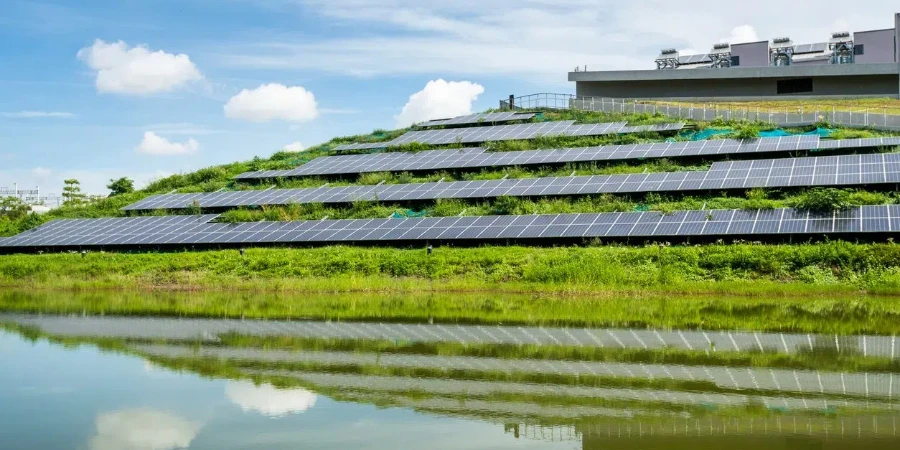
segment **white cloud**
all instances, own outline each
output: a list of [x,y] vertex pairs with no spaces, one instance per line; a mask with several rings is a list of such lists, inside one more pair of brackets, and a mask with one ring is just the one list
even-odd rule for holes
[[173,54],[162,51],[152,51],[145,45],[130,47],[123,41],[110,43],[97,39],[91,47],[82,48],[76,55],[92,69],[96,72],[96,87],[99,92],[138,95],[145,95],[172,91],[193,81],[201,80],[203,76],[187,54]]
[[483,86],[467,81],[458,82],[454,81],[448,82],[442,79],[429,81],[424,89],[410,96],[409,100],[396,118],[398,129],[420,122],[429,120],[453,117],[472,113],[472,104],[484,91]]
[[89,446],[90,450],[163,450],[186,449],[197,435],[202,426],[172,414],[160,411],[141,409],[132,409],[113,412],[99,415],[96,420],[97,434],[90,439]]
[[195,153],[199,150],[199,143],[192,138],[183,143],[172,142],[160,136],[153,132],[148,131],[144,133],[143,139],[136,149],[140,153],[155,155],[183,155]]
[[[545,87],[554,82],[567,87],[566,72],[586,64],[589,70],[651,69],[660,48],[695,48],[705,52],[739,25],[750,24],[763,39],[789,34],[798,43],[824,42],[829,39],[835,21],[833,12],[844,5],[834,0],[792,2],[804,15],[772,14],[784,7],[783,1],[767,0],[727,4],[711,0],[646,0],[638,2],[615,2],[607,0],[573,0],[561,3],[547,0],[516,0],[429,2],[418,0],[298,0],[277,3],[285,8],[301,7],[318,14],[337,28],[342,27],[366,34],[361,38],[324,34],[319,38],[285,33],[285,39],[227,43],[210,52],[223,63],[242,67],[316,70],[345,75],[423,74],[462,75],[512,75],[521,80],[535,80]],[[850,31],[893,27],[893,3],[870,0],[841,15]],[[747,34],[736,34],[737,41],[746,38]]]
[[271,417],[278,417],[293,413],[303,413],[315,405],[317,397],[314,393],[301,389],[277,389],[269,384],[257,386],[249,382],[227,382],[226,387],[226,396],[233,403],[239,406],[244,412],[252,411]]
[[293,152],[299,152],[305,150],[305,146],[300,142],[299,141],[295,141],[295,142],[288,144],[283,147],[283,150]]
[[28,119],[51,118],[60,118],[67,119],[76,117],[75,114],[67,112],[45,111],[20,111],[16,112],[0,112],[0,117],[15,119]]
[[756,42],[760,40],[756,31],[751,25],[741,25],[732,29],[729,36],[721,39],[720,42],[726,42],[732,44],[751,42]]
[[257,122],[267,122],[275,120],[280,120],[296,122],[303,122],[315,119],[319,113],[314,95],[301,86],[290,87],[280,84],[264,84],[253,90],[245,89],[230,99],[224,107],[225,115],[230,118],[241,119]]

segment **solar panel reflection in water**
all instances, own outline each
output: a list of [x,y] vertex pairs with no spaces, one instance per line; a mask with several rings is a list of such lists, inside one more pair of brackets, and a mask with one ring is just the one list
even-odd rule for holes
[[219,207],[321,203],[348,203],[358,201],[410,201],[461,198],[529,197],[613,193],[628,193],[723,190],[734,189],[821,186],[846,186],[900,183],[900,154],[875,154],[832,156],[745,161],[716,162],[706,171],[694,171],[639,174],[532,178],[472,181],[418,183],[410,184],[328,187],[278,190],[258,190],[210,193],[168,194],[153,196],[126,207],[125,210],[171,209],[188,208],[195,204],[208,208]]
[[237,224],[209,223],[216,216],[182,216],[189,219],[174,219],[167,217],[57,220],[0,242],[1,248],[81,247],[170,245],[179,246],[229,244],[328,243],[385,241],[426,241],[588,238],[665,238],[691,236],[742,236],[792,234],[819,235],[861,233],[893,233],[900,229],[900,204],[858,207],[823,215],[792,209],[678,211],[666,214],[658,212],[632,212],[547,215],[338,220],[241,223]]
[[[515,166],[584,162],[664,158],[799,151],[813,150],[820,147],[819,136],[810,135],[746,140],[717,140],[589,147],[504,152],[486,152],[481,148],[437,150],[415,153],[390,153],[320,157],[295,169],[285,170],[250,172],[238,175],[236,179],[250,179],[364,173],[390,171],[424,171],[446,169],[464,169],[488,167]],[[858,140],[847,141],[848,145],[864,144]],[[894,138],[897,142],[900,146],[900,138]],[[884,145],[892,144],[888,140]],[[876,147],[883,145],[870,145]]]

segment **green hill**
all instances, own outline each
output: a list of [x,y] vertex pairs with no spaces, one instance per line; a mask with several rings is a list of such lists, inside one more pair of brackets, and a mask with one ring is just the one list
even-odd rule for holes
[[[0,283],[17,287],[32,282],[53,286],[74,287],[171,286],[211,288],[224,282],[261,287],[281,279],[281,288],[323,290],[472,290],[489,289],[635,293],[643,289],[685,293],[835,292],[894,292],[900,290],[900,249],[891,242],[877,244],[840,242],[789,244],[729,242],[692,246],[647,243],[610,246],[596,240],[577,247],[559,248],[510,247],[442,248],[431,258],[420,249],[396,249],[336,246],[312,249],[255,249],[244,259],[234,259],[234,251],[209,251],[185,253],[94,255],[78,260],[69,255],[24,255],[0,257]],[[361,201],[346,206],[298,205],[236,209],[223,214],[222,221],[236,221],[363,218],[383,218],[391,215],[440,216],[625,211],[716,208],[763,209],[789,206],[807,208],[898,203],[897,192],[854,189],[777,190],[754,189],[741,194],[720,192],[701,195],[601,195],[544,199],[502,198],[475,201],[441,200],[414,205]],[[350,142],[374,142],[392,139],[407,130],[377,130],[368,135],[337,138],[301,153],[277,152],[270,157],[212,167],[161,179],[138,191],[97,201],[81,206],[65,206],[42,216],[0,217],[0,236],[10,236],[57,218],[125,217],[122,207],[151,195],[163,193],[321,186],[325,185],[395,183],[528,177],[705,170],[708,161],[654,160],[617,163],[570,164],[563,167],[512,167],[470,171],[448,171],[421,174],[401,173],[373,173],[335,179],[313,178],[268,180],[262,183],[235,182],[234,176],[247,171],[293,168],[315,158],[333,153],[334,146]],[[511,141],[488,144],[489,151],[660,142],[666,138],[653,132],[640,134],[569,138],[546,137],[528,141]],[[632,124],[671,122],[662,116],[546,111],[535,120],[576,120],[583,123],[627,120]],[[731,131],[711,138],[752,137],[768,127],[764,124],[716,122],[688,124],[696,131],[712,127],[731,127]],[[864,130],[837,129],[834,138],[877,137],[886,133]],[[390,151],[421,151],[435,147],[412,145]],[[198,207],[176,213],[197,214]],[[176,214],[158,210],[152,214]],[[415,280],[429,280],[425,286]],[[691,139],[686,134],[675,139]]]

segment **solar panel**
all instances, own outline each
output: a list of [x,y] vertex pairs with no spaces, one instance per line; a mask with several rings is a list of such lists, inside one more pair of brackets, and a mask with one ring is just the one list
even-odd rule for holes
[[521,120],[529,120],[537,115],[534,113],[512,112],[501,112],[497,113],[483,113],[460,116],[453,118],[433,120],[424,122],[418,125],[423,128],[437,126],[446,126],[463,125],[487,123],[494,123]]
[[370,186],[352,186],[275,190],[259,190],[211,193],[169,194],[152,196],[128,206],[123,210],[183,209],[191,207],[195,201],[206,208],[319,203],[348,203],[358,201],[400,201],[460,198],[491,198],[503,196],[548,196],[608,193],[636,193],[666,191],[691,191],[818,186],[846,186],[900,183],[900,153],[831,156],[747,161],[715,162],[708,171],[670,172],[643,174],[554,177],[475,181],[441,182]]
[[331,220],[315,221],[267,222],[235,224],[210,223],[216,216],[182,216],[102,219],[76,219],[56,220],[0,242],[0,248],[29,249],[48,247],[77,247],[179,245],[306,243],[447,240],[496,240],[550,238],[593,238],[616,237],[666,238],[692,236],[734,236],[791,234],[820,235],[850,233],[892,233],[900,229],[900,205],[865,206],[823,215],[790,209],[753,211],[733,210],[682,211],[666,214],[658,212],[602,213],[578,214],[432,218]]
[[575,121],[555,121],[550,122],[517,124],[467,128],[410,131],[390,141],[375,143],[345,144],[335,147],[334,151],[343,151],[386,148],[415,143],[435,145],[478,143],[498,141],[534,139],[543,136],[593,136],[611,134],[625,134],[650,131],[664,132],[682,130],[685,124],[679,123],[635,126],[629,127],[626,122],[575,125]]
[[829,43],[815,43],[813,44],[805,44],[795,45],[794,48],[793,53],[796,54],[817,53],[824,52],[827,50]]
[[712,62],[708,54],[699,54],[695,55],[687,55],[678,57],[680,64],[695,64],[707,62]]
[[393,153],[321,157],[295,169],[275,171],[250,172],[239,175],[235,179],[251,179],[364,173],[390,171],[426,171],[444,169],[468,169],[490,167],[551,164],[582,162],[725,155],[771,153],[822,149],[827,150],[861,148],[873,148],[900,145],[900,138],[880,138],[831,141],[820,141],[818,136],[810,135],[748,140],[719,140],[589,147],[503,152],[486,152],[481,148],[438,150],[415,153]]

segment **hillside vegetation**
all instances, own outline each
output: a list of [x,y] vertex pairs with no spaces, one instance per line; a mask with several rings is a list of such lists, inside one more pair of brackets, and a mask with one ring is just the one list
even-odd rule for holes
[[[695,161],[688,163],[667,159],[629,162],[571,164],[560,167],[509,167],[471,171],[442,171],[425,174],[395,173],[371,173],[337,179],[310,178],[269,180],[259,183],[237,183],[232,177],[248,171],[290,169],[321,156],[332,155],[334,146],[351,142],[375,142],[389,140],[409,130],[376,130],[367,135],[340,137],[302,152],[278,152],[269,157],[209,167],[190,173],[173,175],[153,182],[143,189],[77,206],[64,206],[44,215],[0,216],[0,237],[14,235],[53,219],[78,218],[123,217],[122,207],[154,194],[200,192],[247,189],[313,187],[329,183],[334,186],[348,184],[406,183],[445,180],[475,180],[554,176],[614,174],[695,170],[707,170],[708,163]],[[785,192],[757,189],[742,195],[731,193],[703,195],[604,195],[584,197],[534,199],[507,198],[479,201],[444,200],[408,205],[361,202],[350,206],[298,205],[235,210],[226,214],[225,221],[320,219],[326,216],[333,218],[367,218],[409,214],[411,209],[420,214],[431,216],[584,212],[610,212],[614,211],[696,209],[705,205],[709,208],[769,208],[798,205],[809,192]],[[503,151],[639,143],[664,141],[664,137],[656,133],[638,133],[633,135],[586,137],[546,137],[525,141],[508,141],[486,144],[490,151]],[[634,124],[669,122],[675,120],[659,116],[573,111],[545,111],[536,120],[576,120],[581,123],[624,121]],[[764,124],[732,123],[718,120],[711,123],[696,122],[689,124],[699,130],[709,127],[733,127],[733,133],[718,135],[713,138],[749,137],[771,127]],[[896,195],[847,189],[842,190],[850,205],[881,204],[895,203]],[[836,138],[880,137],[886,133],[864,130],[837,130]],[[439,147],[415,144],[391,149],[391,151],[420,151]],[[188,209],[177,213],[196,213],[200,211]],[[154,211],[155,216],[174,212]]]
[[[489,246],[478,248],[443,247],[428,257],[423,249],[331,246],[311,249],[252,249],[242,259],[235,250],[158,253],[94,253],[84,258],[73,255],[17,255],[0,257],[0,286],[78,289],[116,288],[191,289],[217,290],[224,286],[240,286],[249,289],[329,292],[384,291],[462,292],[466,291],[537,292],[578,295],[638,295],[642,293],[744,295],[809,295],[813,293],[900,293],[900,248],[892,242],[879,244],[835,242],[783,244],[761,244],[737,240],[697,246],[642,241],[623,246],[594,240],[577,247],[540,248]],[[753,189],[745,192],[709,193],[702,195],[603,195],[533,199],[505,197],[481,201],[445,200],[407,204],[362,202],[341,206],[317,204],[246,208],[225,212],[220,220],[239,221],[358,218],[629,211],[732,208],[759,209],[786,207],[828,211],[852,206],[899,203],[897,192],[815,188],[797,190]],[[237,183],[232,177],[247,171],[292,168],[318,157],[335,153],[331,150],[341,143],[388,140],[405,131],[376,131],[368,135],[337,138],[301,153],[279,152],[269,157],[211,167],[158,180],[141,190],[96,201],[80,206],[65,206],[42,216],[0,217],[0,236],[9,236],[58,218],[123,217],[122,207],[153,194],[176,192],[209,192],[227,190],[350,184],[405,183],[423,181],[483,179],[647,172],[656,171],[705,170],[709,162],[664,160],[568,165],[564,167],[510,167],[472,171],[449,171],[421,174],[397,173],[373,173],[339,179],[265,180],[261,183]],[[547,137],[530,141],[501,142],[489,145],[490,151],[662,141],[666,138],[652,132],[635,135],[576,138]],[[548,111],[536,120],[621,121],[644,123],[672,121],[660,116]],[[715,138],[755,136],[768,125],[719,122],[690,124],[700,130],[710,126],[734,129]],[[885,133],[862,130],[837,130],[835,138],[881,136]],[[199,207],[176,211],[156,211],[151,214],[198,214]],[[417,151],[435,148],[418,144],[394,150]],[[689,139],[687,134],[673,139]]]

